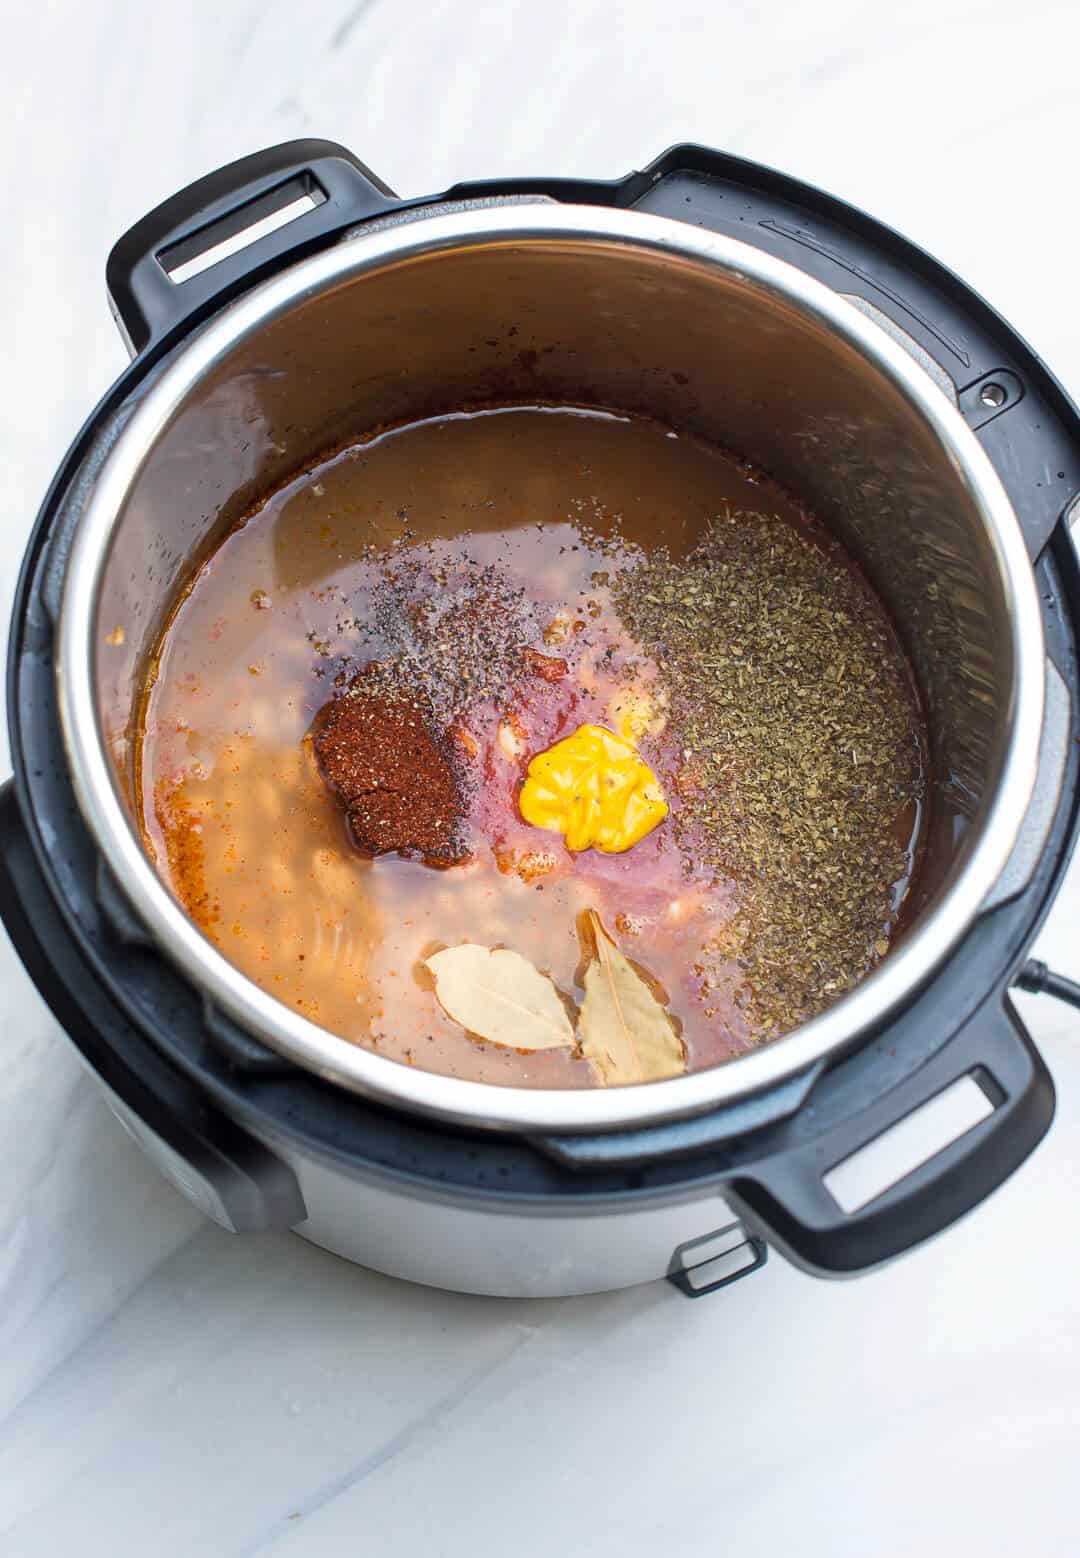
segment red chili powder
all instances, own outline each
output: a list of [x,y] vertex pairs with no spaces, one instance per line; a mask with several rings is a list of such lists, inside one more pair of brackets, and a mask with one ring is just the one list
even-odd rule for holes
[[464,837],[464,803],[446,736],[434,729],[424,699],[402,688],[383,688],[370,670],[355,677],[343,694],[331,700],[317,716],[313,745],[320,772],[345,809],[353,842],[359,851],[371,857],[394,852],[421,858],[426,864],[443,867],[459,863],[470,853]]

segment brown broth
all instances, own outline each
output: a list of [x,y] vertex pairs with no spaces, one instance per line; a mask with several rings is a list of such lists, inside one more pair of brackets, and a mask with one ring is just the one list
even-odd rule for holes
[[[570,408],[521,407],[462,413],[386,432],[333,455],[277,491],[225,540],[194,578],[163,635],[145,700],[138,773],[146,839],[162,875],[207,936],[255,982],[326,1029],[397,1060],[474,1080],[548,1087],[592,1086],[590,1068],[565,1049],[525,1054],[469,1038],[439,1007],[423,957],[462,940],[512,947],[550,975],[561,992],[581,1003],[579,917],[589,906],[666,993],[681,1025],[690,1070],[729,1060],[755,1043],[738,999],[743,976],[735,957],[703,977],[700,949],[717,941],[739,906],[738,886],[700,867],[664,824],[623,855],[568,854],[559,835],[526,826],[514,802],[527,760],[586,720],[608,725],[629,664],[642,685],[653,684],[659,670],[627,637],[603,578],[661,541],[676,558],[689,552],[713,516],[725,509],[767,511],[805,529],[807,513],[777,486],[717,449],[642,419]],[[389,570],[416,602],[453,587],[462,569],[490,567],[528,596],[536,650],[568,660],[568,677],[512,710],[481,701],[466,720],[482,778],[469,814],[474,846],[470,862],[441,871],[397,856],[362,859],[348,840],[340,808],[323,784],[305,739],[315,716],[345,678],[389,649],[379,625]],[[678,733],[668,727],[638,741],[677,813]],[[539,631],[558,615],[566,640],[553,647]],[[896,822],[913,850],[917,810]],[[536,854],[554,857],[554,869],[533,876]]]

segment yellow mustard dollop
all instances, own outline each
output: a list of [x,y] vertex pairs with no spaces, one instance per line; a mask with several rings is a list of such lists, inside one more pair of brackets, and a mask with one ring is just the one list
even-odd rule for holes
[[668,815],[668,808],[655,775],[630,742],[602,726],[586,724],[532,759],[518,800],[524,820],[538,827],[563,833],[569,850],[580,851],[593,847],[608,853],[624,852],[642,839]]

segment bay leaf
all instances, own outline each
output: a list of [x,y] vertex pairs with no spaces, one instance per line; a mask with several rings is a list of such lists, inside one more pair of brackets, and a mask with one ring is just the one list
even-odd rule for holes
[[537,970],[532,963],[515,951],[467,943],[441,950],[424,961],[435,977],[437,999],[450,1017],[479,1038],[511,1048],[534,1050],[573,1046],[573,1028],[552,981]]
[[585,996],[578,1023],[578,1039],[582,1055],[590,1060],[605,1085],[621,1085],[664,1079],[686,1071],[686,1050],[671,1017],[649,986],[608,935],[596,911],[588,909],[584,922],[585,939],[591,958],[584,975]]

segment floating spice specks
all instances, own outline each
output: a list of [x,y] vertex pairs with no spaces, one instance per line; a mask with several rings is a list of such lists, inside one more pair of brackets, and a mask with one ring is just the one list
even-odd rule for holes
[[368,639],[380,643],[385,674],[398,674],[410,688],[422,687],[436,715],[447,723],[475,703],[506,699],[511,690],[537,675],[550,682],[565,674],[566,662],[529,651],[529,646],[542,641],[542,617],[529,591],[510,571],[493,564],[479,564],[470,557],[467,547],[459,546],[457,556],[437,565],[424,547],[385,566],[369,597],[367,616],[339,622],[339,631],[357,634],[360,650]]

